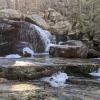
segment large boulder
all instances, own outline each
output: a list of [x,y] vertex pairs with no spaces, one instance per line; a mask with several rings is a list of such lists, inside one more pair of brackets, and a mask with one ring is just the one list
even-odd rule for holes
[[33,24],[35,24],[43,28],[44,29],[50,29],[50,27],[48,23],[40,16],[36,14],[28,15],[26,13],[26,15],[17,10],[9,9],[2,9],[4,10],[0,10],[0,18],[5,18],[15,20],[23,20],[29,22]]
[[51,26],[51,31],[53,32],[61,35],[66,34],[70,31],[71,31],[72,25],[67,21],[60,21],[56,23],[54,24],[56,25]]
[[33,23],[43,28],[44,29],[50,29],[50,27],[48,23],[40,16],[36,14],[31,14],[33,15],[28,15],[27,18],[30,18],[32,22]]
[[60,57],[73,58],[86,58],[87,57],[88,49],[85,44],[80,41],[72,40],[68,41],[67,42],[62,44],[63,45],[55,45],[50,47],[49,54],[55,57]]
[[45,11],[44,15],[44,19],[48,22],[50,26],[50,30],[51,32],[56,34],[57,35],[61,35],[65,34],[69,31],[71,31],[72,27],[72,26],[65,18],[62,14],[54,9],[49,8]]

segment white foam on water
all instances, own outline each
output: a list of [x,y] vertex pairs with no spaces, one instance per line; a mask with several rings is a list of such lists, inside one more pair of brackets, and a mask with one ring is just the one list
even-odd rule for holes
[[42,81],[49,83],[52,87],[63,87],[67,85],[65,83],[67,79],[68,81],[68,77],[66,73],[58,72],[59,73],[54,74],[50,77],[42,78]]
[[4,57],[5,58],[9,58],[7,59],[14,58],[21,58],[21,56],[17,54],[11,54]]
[[30,56],[33,57],[34,53],[34,51],[28,47],[24,47],[26,48],[23,48],[23,54],[26,52],[32,55]]
[[90,75],[96,77],[100,77],[100,67],[97,71],[89,73]]

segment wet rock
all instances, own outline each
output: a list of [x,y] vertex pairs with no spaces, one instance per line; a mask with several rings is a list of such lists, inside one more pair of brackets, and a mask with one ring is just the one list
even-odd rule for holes
[[3,22],[5,21],[1,20],[0,21],[0,32],[3,33],[8,32],[12,30],[15,30],[13,29],[16,28],[11,25]]
[[100,40],[96,39],[97,40],[93,40],[94,49],[98,51],[100,51]]
[[94,49],[89,49],[88,56],[88,58],[99,58],[100,56],[100,52]]
[[10,54],[8,53],[12,51],[10,51],[11,49],[11,44],[7,42],[3,42],[5,43],[0,43],[0,56],[4,56]]
[[80,41],[71,40],[64,43],[66,44],[63,45],[55,45],[50,47],[49,54],[55,57],[60,57],[73,58],[86,58],[87,57],[88,49],[85,44]]
[[30,57],[33,56],[29,53],[25,52],[23,55],[23,57]]
[[33,47],[32,46],[29,42],[19,41],[15,43],[12,43],[12,47],[11,50],[13,53],[14,54],[19,54],[24,57],[31,57],[31,54],[27,52],[23,53],[23,49],[26,47],[27,47],[34,51]]

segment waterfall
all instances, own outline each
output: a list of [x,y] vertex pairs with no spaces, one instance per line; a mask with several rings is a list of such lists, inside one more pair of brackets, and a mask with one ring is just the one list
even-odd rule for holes
[[40,36],[45,45],[45,52],[48,52],[50,45],[53,45],[55,42],[55,37],[52,35],[51,34],[49,31],[45,30],[44,30],[38,26],[33,24],[31,24],[31,26],[34,30],[35,28],[35,30]]
[[[48,31],[43,29],[38,26],[37,25],[28,23],[28,22],[23,21],[21,22],[17,22],[15,23],[18,27],[19,25],[18,29],[15,29],[11,30],[8,32],[4,33],[5,40],[6,39],[9,43],[10,44],[6,46],[8,47],[9,45],[9,52],[7,49],[7,54],[3,54],[6,55],[8,55],[13,53],[14,54],[18,54],[23,55],[23,52],[26,53],[27,50],[27,53],[30,53],[30,51],[32,56],[35,53],[48,53],[50,45],[53,45],[55,41],[55,37]],[[23,51],[24,49],[26,51]],[[3,52],[2,50],[1,52]],[[9,36],[8,34],[9,33]]]

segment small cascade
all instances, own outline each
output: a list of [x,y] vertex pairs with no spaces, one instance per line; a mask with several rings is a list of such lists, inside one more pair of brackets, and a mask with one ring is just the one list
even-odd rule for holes
[[35,28],[35,29],[40,36],[45,45],[45,52],[48,52],[49,48],[49,46],[54,44],[55,42],[55,40],[52,34],[51,36],[51,33],[49,31],[45,30],[44,30],[38,26],[33,24],[32,23],[31,27]]
[[33,48],[35,54],[36,53],[48,53],[48,51],[51,44],[52,46],[55,42],[55,38],[49,31],[45,30],[44,30],[38,26],[34,24],[24,23],[23,23],[20,28],[18,39],[18,40],[27,42],[31,44]]

